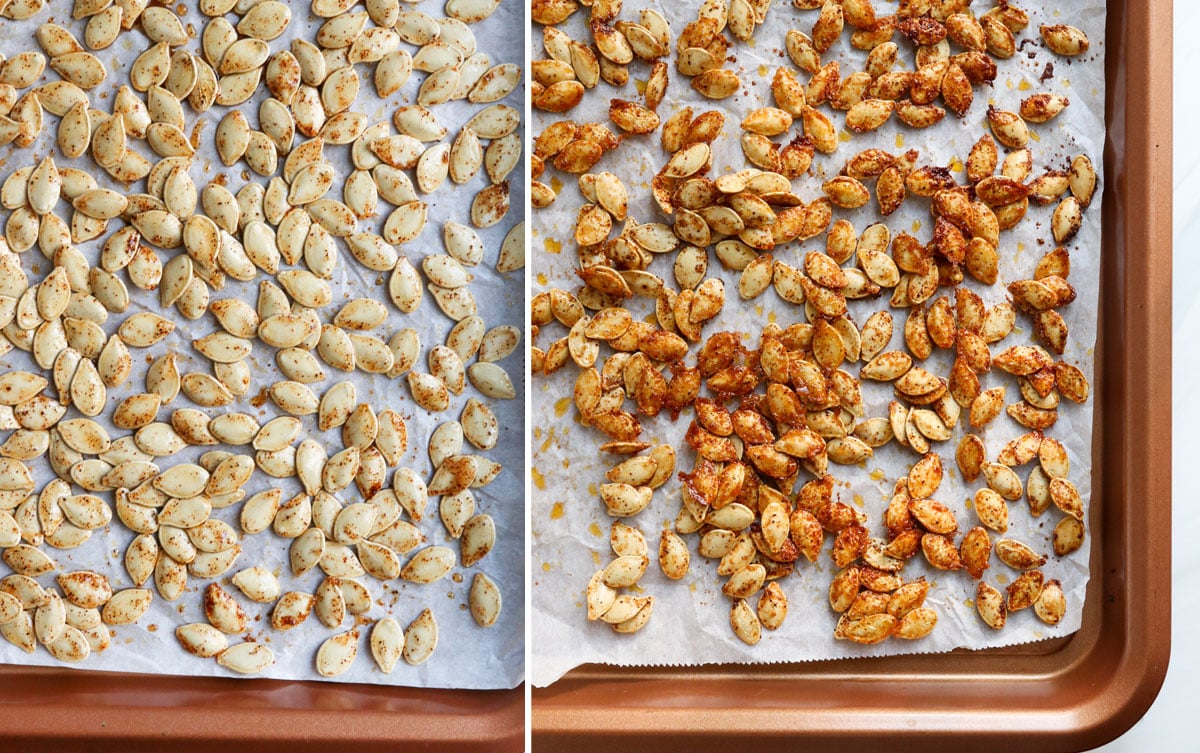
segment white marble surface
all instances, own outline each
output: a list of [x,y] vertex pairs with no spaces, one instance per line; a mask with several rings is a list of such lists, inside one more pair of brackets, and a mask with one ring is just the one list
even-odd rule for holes
[[1186,473],[1187,464],[1200,452],[1200,433],[1187,429],[1200,423],[1200,402],[1195,399],[1200,387],[1200,298],[1195,294],[1200,280],[1200,140],[1188,136],[1200,115],[1200,88],[1194,72],[1200,68],[1200,47],[1185,42],[1187,32],[1200,26],[1200,4],[1187,0],[1175,0],[1173,184],[1174,188],[1173,397],[1173,643],[1169,669],[1161,694],[1143,719],[1121,738],[1097,750],[1106,753],[1129,753],[1152,750],[1158,753],[1190,753],[1198,749],[1194,720],[1200,681],[1195,673],[1200,667],[1200,649],[1187,626],[1200,622],[1200,593],[1191,574],[1200,569],[1200,548],[1195,547],[1195,532],[1200,529],[1200,514],[1194,480]]

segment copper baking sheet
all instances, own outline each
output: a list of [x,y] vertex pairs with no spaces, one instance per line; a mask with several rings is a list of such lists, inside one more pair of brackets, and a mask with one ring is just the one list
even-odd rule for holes
[[532,731],[535,750],[606,751],[636,743],[638,751],[724,749],[731,741],[753,738],[756,743],[802,738],[805,749],[874,750],[1020,750],[1025,752],[1087,750],[1115,738],[1140,718],[1156,696],[1166,671],[1170,642],[1171,88],[1172,6],[1169,0],[1119,0],[1108,4],[1105,174],[1099,342],[1097,348],[1095,467],[1092,570],[1082,630],[1067,638],[999,650],[776,665],[657,668],[580,667],[550,687],[533,691]]
[[0,751],[112,751],[219,750],[223,753],[277,751],[394,751],[412,748],[431,751],[520,751],[524,742],[524,687],[503,691],[458,691],[321,683],[139,675],[0,666]]

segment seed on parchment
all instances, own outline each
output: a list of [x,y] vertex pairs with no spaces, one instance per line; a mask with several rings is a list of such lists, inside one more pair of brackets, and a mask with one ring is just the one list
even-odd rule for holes
[[990,463],[984,462],[982,466],[983,473],[989,487],[999,493],[1004,499],[1011,500],[1019,499],[1023,491],[1020,480],[1016,473],[1009,467],[998,463]]
[[318,673],[324,677],[332,677],[342,674],[351,667],[357,655],[357,651],[359,635],[356,630],[333,636],[324,642],[319,649],[316,658],[316,668]]
[[516,392],[506,371],[496,364],[488,362],[478,362],[467,368],[467,375],[473,385],[486,396],[501,399],[512,399],[516,396]]
[[461,562],[464,567],[471,567],[487,556],[495,545],[496,537],[495,523],[490,515],[480,514],[469,519],[464,526],[460,541],[461,551]]
[[420,522],[424,516],[425,510],[428,500],[427,488],[423,480],[411,468],[399,467],[393,475],[393,488],[400,504],[409,515],[413,521]]
[[76,571],[59,575],[55,580],[63,591],[63,596],[68,602],[84,608],[92,608],[100,606],[112,599],[113,592],[106,577],[98,573],[90,571]]
[[414,400],[422,407],[430,411],[439,412],[449,407],[449,395],[446,386],[441,380],[434,376],[417,372],[409,372],[408,376],[409,386]]
[[237,672],[245,674],[255,674],[263,671],[274,663],[274,656],[272,651],[264,644],[247,642],[234,645],[221,651],[216,656],[217,661],[220,665]]
[[33,577],[37,577],[57,569],[56,563],[47,555],[39,549],[26,544],[19,544],[5,550],[2,556],[5,564],[18,574]]
[[144,615],[151,605],[153,594],[149,589],[135,588],[117,591],[104,606],[102,612],[102,618],[105,625],[125,625],[135,623]]
[[233,634],[241,632],[244,628],[247,617],[239,604],[218,583],[211,583],[204,592],[203,603],[206,616],[212,625],[227,634]]
[[402,579],[422,584],[432,583],[448,574],[455,562],[454,552],[446,547],[434,545],[420,550],[406,563],[400,574]]
[[311,415],[317,412],[319,403],[318,399],[309,387],[298,382],[286,380],[274,383],[268,390],[268,394],[272,401],[282,410],[295,416]]
[[654,597],[635,597],[628,595],[621,595],[614,603],[612,607],[603,615],[602,619],[610,624],[615,632],[628,634],[641,630],[648,622],[653,610],[654,602]]
[[28,372],[13,371],[0,376],[0,405],[14,406],[29,400],[42,391],[48,384],[47,380],[39,375]]
[[349,614],[358,615],[364,614],[370,610],[373,604],[371,595],[367,588],[358,581],[348,578],[344,578],[338,583]]
[[404,660],[411,665],[418,665],[428,660],[436,648],[438,640],[438,625],[430,609],[424,609],[413,622],[408,625],[404,632],[404,647],[402,653]]
[[66,621],[66,615],[64,603],[56,591],[49,591],[44,603],[37,608],[34,613],[34,630],[37,640],[44,645],[49,645],[59,638],[67,626]]
[[745,599],[739,599],[731,609],[730,618],[730,623],[735,635],[746,644],[751,645],[758,643],[761,637],[761,631],[762,625],[757,614]]
[[91,645],[85,633],[70,625],[65,625],[60,635],[54,641],[44,644],[53,657],[61,661],[72,662],[79,662],[87,658],[91,651]]
[[1086,529],[1081,521],[1073,517],[1064,517],[1055,527],[1053,534],[1053,545],[1056,555],[1065,556],[1081,547],[1086,534]]
[[273,602],[279,595],[280,588],[277,580],[271,572],[261,566],[255,566],[241,571],[233,576],[232,581],[247,597],[256,602],[265,603]]
[[685,542],[676,534],[668,529],[664,529],[660,540],[659,553],[659,564],[664,574],[669,578],[677,580],[687,575],[690,563],[690,554]]
[[1059,580],[1048,580],[1034,604],[1034,611],[1040,619],[1047,624],[1052,625],[1058,624],[1066,614],[1066,598]]
[[1079,55],[1087,51],[1089,47],[1089,40],[1086,34],[1080,29],[1064,24],[1042,25],[1039,30],[1045,45],[1054,53],[1065,56],[1072,56]]
[[782,589],[777,582],[772,582],[767,585],[759,599],[757,607],[757,614],[763,627],[772,630],[779,629],[787,615],[787,599]]
[[448,421],[439,425],[430,436],[428,447],[430,459],[435,468],[439,469],[449,458],[459,455],[463,449],[464,433],[462,425],[456,421]]
[[370,643],[372,655],[381,671],[390,674],[403,653],[404,647],[404,632],[393,618],[388,617],[377,621],[373,627],[370,636]]
[[204,658],[210,658],[222,653],[228,647],[226,635],[207,623],[191,623],[177,627],[175,633],[176,637],[182,647],[191,654]]
[[480,572],[475,574],[469,594],[469,603],[472,615],[479,627],[492,627],[498,619],[501,611],[501,594],[497,585],[485,574]]
[[1034,605],[1038,600],[1044,585],[1044,576],[1040,570],[1029,570],[1024,572],[1006,587],[1007,606],[1008,612],[1016,612]]

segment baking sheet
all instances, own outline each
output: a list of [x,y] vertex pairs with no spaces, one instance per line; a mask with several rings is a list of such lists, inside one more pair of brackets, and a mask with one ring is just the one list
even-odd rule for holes
[[[351,669],[332,681],[463,689],[508,688],[521,684],[524,674],[524,511],[520,503],[524,459],[522,401],[490,400],[468,385],[443,414],[429,414],[412,403],[405,377],[392,381],[358,371],[347,375],[326,366],[326,381],[312,385],[318,396],[339,380],[353,381],[360,401],[401,412],[408,425],[409,448],[401,463],[428,480],[433,475],[426,448],[429,435],[439,423],[458,418],[468,397],[480,398],[495,411],[502,433],[495,449],[482,454],[505,466],[495,482],[476,491],[476,510],[494,517],[497,533],[494,551],[472,568],[455,567],[450,577],[426,586],[398,580],[382,583],[367,575],[360,577],[375,602],[368,614],[349,618],[333,631],[312,617],[298,627],[281,634],[268,626],[272,604],[251,603],[228,580],[246,566],[262,565],[277,573],[282,591],[313,592],[325,575],[317,568],[296,579],[287,564],[289,542],[268,531],[242,538],[243,553],[220,581],[247,612],[249,628],[243,636],[229,636],[230,646],[244,639],[266,642],[275,654],[275,664],[255,677],[321,680],[314,667],[315,651],[331,635],[353,629],[360,631],[358,657]],[[212,661],[190,656],[179,647],[173,631],[180,624],[205,621],[201,596],[209,581],[191,577],[182,598],[170,603],[158,598],[137,625],[117,627],[109,649],[77,665],[81,669],[190,675],[239,676]],[[441,313],[427,292],[418,311],[404,316],[389,302],[386,274],[374,273],[358,264],[339,240],[340,261],[331,281],[335,303],[322,312],[325,321],[350,297],[370,297],[386,302],[389,319],[372,333],[385,341],[397,330],[412,326],[420,332],[422,354],[415,369],[427,372],[427,349],[442,343],[455,322]],[[510,177],[512,209],[498,225],[477,231],[485,246],[484,262],[470,270],[476,277],[471,287],[486,325],[521,324],[524,273],[496,273],[496,256],[507,231],[521,220],[525,186],[518,169]],[[368,640],[371,624],[390,614],[404,627],[429,606],[439,625],[439,647],[428,662],[414,668],[401,661],[389,676],[381,672],[371,658]],[[428,197],[428,223],[419,238],[398,248],[417,269],[427,254],[443,253],[442,226],[449,219],[470,226],[470,201],[489,181],[483,170],[462,187],[448,181]],[[209,371],[208,361],[191,348],[191,340],[220,329],[211,315],[190,323],[176,313],[177,330],[152,349],[133,349],[134,373],[122,387],[109,390],[107,415],[123,397],[142,391],[149,358],[170,351],[177,355],[180,372]],[[75,551],[48,550],[59,563],[59,572],[90,569],[107,574],[115,591],[133,586],[121,560],[132,535],[115,517],[113,523]],[[199,120],[203,142],[189,171],[199,190],[223,173],[234,194],[247,182],[268,183],[240,163],[225,169],[216,155],[212,134],[227,108],[215,106],[200,116],[184,105],[188,134]],[[479,47],[495,64],[523,60],[519,38],[501,32],[523,21],[522,4],[510,0],[484,21],[472,26]],[[257,343],[249,361],[254,379],[249,393],[224,409],[202,409],[211,416],[237,411],[251,413],[262,424],[283,413],[268,400],[257,406],[260,392],[282,377],[270,349]],[[124,33],[111,48],[96,53],[109,70],[108,80],[91,93],[92,104],[108,110],[117,85],[128,82],[128,66],[150,43],[139,29]],[[413,102],[425,74],[414,72],[401,91],[384,101],[376,98],[369,66],[359,65],[360,92],[353,109],[368,114],[371,122],[390,121],[395,108]],[[72,30],[82,40],[84,25],[60,5],[23,22],[4,21],[0,50],[9,55],[36,47],[32,36],[40,23],[51,20]],[[499,586],[505,606],[493,628],[479,629],[466,606],[473,573],[486,572]],[[28,150],[4,149],[4,173],[38,160],[53,147],[58,118],[48,115],[40,138]],[[485,106],[461,100],[432,108],[452,140],[469,117]],[[270,43],[272,52],[285,49],[293,37],[313,38],[320,21],[304,8],[295,8],[287,33]],[[124,314],[110,316],[104,330],[111,333],[128,316],[144,310],[160,313],[157,292],[141,291],[127,281],[132,303]],[[431,498],[427,516],[419,525],[429,544],[444,544],[458,554],[458,542],[448,538],[437,516],[437,498]],[[131,193],[145,190],[143,181],[129,188],[114,183],[87,158],[67,159],[55,150],[56,164],[87,170],[103,186]],[[64,667],[41,647],[30,656],[0,641],[0,662]],[[302,489],[296,479],[277,480],[257,471],[245,488],[248,497],[267,488],[282,487],[285,500]],[[236,297],[254,305],[261,276],[252,282],[230,281],[210,299]],[[330,456],[342,447],[339,430],[317,432],[315,416],[308,416],[298,442],[308,435],[325,445]],[[511,376],[518,395],[523,394],[524,349],[520,347],[500,364]],[[325,146],[325,154],[343,179],[351,167],[349,146]],[[193,6],[182,19],[198,32],[185,48],[199,55],[199,36],[207,19]],[[27,354],[15,350],[0,360],[2,368],[40,371]],[[114,220],[101,238],[78,246],[91,265],[97,265],[102,241],[121,224]],[[176,462],[194,462],[203,451],[232,447],[191,448],[157,462],[162,471]],[[46,261],[35,247],[21,256],[27,272],[41,264],[42,274],[30,274],[31,283],[44,277]],[[380,234],[391,207],[381,199],[377,216],[357,226]],[[254,126],[259,103],[269,94],[262,85],[251,101],[239,106]],[[212,513],[239,531],[240,503]],[[38,490],[52,477],[46,461],[32,461]],[[168,421],[172,409],[194,406],[182,394],[159,412],[158,420]],[[522,85],[502,102],[523,110]],[[102,415],[96,418],[114,438],[125,435]],[[354,486],[337,495],[347,504],[359,500]],[[340,179],[326,196],[341,199]],[[70,208],[60,202],[55,211],[68,220]],[[36,85],[58,78],[49,68]],[[162,262],[183,251],[158,251]],[[44,586],[52,586],[54,573],[38,578]],[[144,141],[132,147],[153,158]],[[79,417],[73,408],[65,418]]]
[[[1080,628],[1091,542],[1065,559],[1054,556],[1049,542],[1058,511],[1031,518],[1024,500],[1011,504],[1009,536],[1051,555],[1042,572],[1061,581],[1068,600],[1068,616],[1056,627],[1045,626],[1029,611],[1011,615],[1004,631],[992,632],[974,614],[975,582],[965,575],[936,572],[915,557],[903,573],[908,580],[924,574],[933,585],[926,603],[939,613],[939,624],[931,636],[909,644],[895,639],[871,647],[832,640],[837,615],[828,608],[827,588],[834,571],[827,559],[797,566],[796,573],[780,582],[790,602],[787,622],[751,648],[734,637],[728,625],[729,601],[720,593],[715,564],[693,553],[691,572],[678,585],[667,580],[653,562],[639,585],[657,600],[649,624],[634,636],[614,634],[606,624],[585,622],[583,590],[592,574],[612,558],[607,539],[611,521],[596,494],[605,471],[621,458],[598,456],[603,434],[577,424],[570,399],[576,368],[570,365],[555,375],[536,378],[532,390],[534,505],[532,516],[533,641],[538,648],[531,680],[543,687],[579,664],[654,665],[779,662],[929,652],[1010,645],[1070,634]],[[919,164],[958,166],[982,132],[986,106],[1016,111],[1022,98],[1043,91],[1066,94],[1072,104],[1051,123],[1030,125],[1035,177],[1047,168],[1064,169],[1076,153],[1088,154],[1100,172],[1104,140],[1104,3],[1081,0],[1048,12],[1029,7],[1030,25],[1018,38],[1019,54],[1002,62],[993,88],[975,86],[975,102],[963,125],[951,117],[925,132],[904,128],[894,119],[877,133],[855,135],[830,157],[816,156],[811,173],[793,182],[794,190],[807,202],[821,195],[820,185],[860,149],[921,150]],[[809,32],[817,14],[775,4],[750,47],[740,44],[731,49],[742,90],[729,100],[714,102],[699,98],[671,63],[671,85],[658,113],[664,120],[682,106],[725,111],[725,132],[713,145],[713,175],[743,167],[737,124],[749,109],[772,104],[769,82],[776,65],[790,65],[782,45],[787,28]],[[1071,330],[1064,361],[1078,365],[1092,382],[1099,278],[1100,221],[1095,203],[1069,246],[1077,301],[1060,310]],[[533,216],[534,292],[553,287],[577,288],[571,227],[582,200],[573,178],[549,169],[542,182],[557,178],[565,184],[555,204]],[[874,536],[895,480],[919,457],[889,444],[858,469],[832,465],[830,471],[840,482],[834,496],[867,511]],[[989,306],[1006,299],[1006,283],[1030,276],[1039,257],[1054,246],[1048,228],[1053,206],[1033,207],[1017,229],[1002,234],[1000,282],[989,288],[967,281]],[[651,200],[647,181],[664,160],[657,134],[629,137],[593,169],[615,171],[631,190],[630,216],[641,222],[664,221]],[[758,332],[769,319],[785,327],[804,314],[769,291],[748,306],[736,300],[737,274],[723,269],[710,253],[708,274],[725,280],[727,307],[704,327],[704,337],[724,329]],[[1071,479],[1090,500],[1092,404],[1079,406],[1063,400],[1057,424],[1046,433],[1065,443],[1072,463]],[[953,466],[953,450],[966,429],[964,417],[950,441],[935,446],[948,472],[935,498],[954,508],[962,531],[977,523],[965,502],[984,482],[964,485]],[[1042,23],[1072,23],[1088,33],[1092,50],[1072,60],[1052,55],[1041,46],[1037,30]],[[679,510],[678,485],[670,482],[656,492],[650,506],[631,521],[645,531],[653,558],[660,528],[671,523]],[[682,443],[689,415],[676,422],[643,419],[643,440],[682,448],[676,470],[690,470],[694,454]],[[912,197],[885,222],[893,233],[907,231],[926,241],[931,233],[927,200]],[[633,81],[620,92],[602,83],[569,116],[577,122],[607,122],[608,97],[637,99]],[[991,458],[1024,429],[1003,416],[980,432]],[[892,388],[868,382],[863,389],[867,417],[885,415]],[[824,236],[776,250],[776,258],[798,266],[808,250],[823,250]],[[673,38],[695,15],[695,8],[651,3],[670,21]],[[848,218],[859,232],[878,219],[873,202],[861,210],[834,210],[834,219]],[[849,48],[845,35],[836,47],[845,75],[862,68],[865,54]],[[1013,378],[994,372],[980,376],[983,387],[1007,386],[1006,404],[1020,399]],[[1002,589],[1017,574],[994,559],[984,579]],[[993,349],[1029,342],[1030,319],[1018,314],[1017,330]],[[851,301],[850,314],[860,325],[877,306],[869,301]],[[673,285],[672,253],[649,268]],[[902,348],[903,311],[892,311],[898,323],[890,348]],[[929,359],[941,376],[947,373],[950,361],[943,351]],[[535,111],[535,135],[556,118]],[[572,36],[584,33],[580,18],[563,25]],[[565,334],[549,324],[540,345]],[[649,67],[635,62],[630,77],[644,79]],[[645,301],[637,301],[635,316],[651,312]],[[821,108],[840,126],[844,117]],[[911,67],[911,46],[900,44]],[[533,57],[543,54],[535,34]],[[632,18],[637,8],[629,5],[622,17]],[[1024,483],[1030,465],[1017,470]],[[1054,67],[1043,83],[1047,62]]]

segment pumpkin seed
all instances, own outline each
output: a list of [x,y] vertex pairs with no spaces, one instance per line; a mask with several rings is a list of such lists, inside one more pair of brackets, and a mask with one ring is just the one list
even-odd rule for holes
[[404,660],[411,665],[419,665],[428,660],[436,648],[438,637],[438,627],[432,613],[429,609],[424,609],[412,623],[404,630],[404,647],[402,653]]
[[217,663],[229,669],[244,674],[255,674],[263,671],[274,663],[274,655],[267,646],[257,643],[240,643],[223,650],[216,655]]
[[211,658],[224,652],[228,645],[226,635],[207,623],[190,623],[178,627],[175,632],[176,637],[182,647],[191,654],[204,658]]

